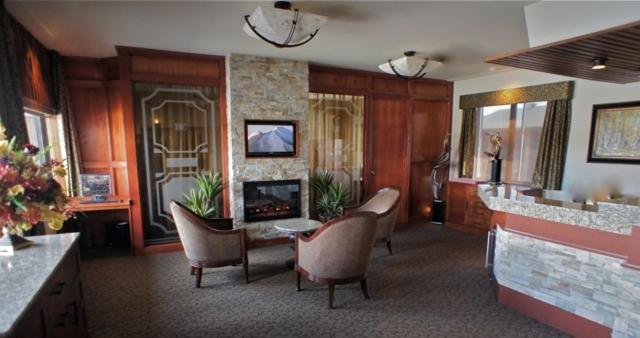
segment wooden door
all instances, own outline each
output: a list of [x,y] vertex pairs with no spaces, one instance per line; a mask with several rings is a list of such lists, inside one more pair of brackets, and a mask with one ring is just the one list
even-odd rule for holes
[[[430,174],[433,167],[432,163],[443,150],[443,142],[448,136],[450,128],[450,102],[445,100],[413,100],[411,118],[411,154],[409,208],[409,217],[430,217],[433,197]],[[443,169],[446,179],[448,176],[448,167]],[[444,191],[442,191],[439,199],[444,199]]]
[[393,186],[400,188],[401,194],[400,212],[398,218],[398,223],[406,223],[408,215],[407,209],[408,193],[408,161],[410,132],[409,125],[408,101],[406,97],[376,96],[371,99],[370,108],[368,114],[368,132],[367,152],[369,156],[367,169],[366,192],[367,197],[371,196],[378,190],[384,187]]

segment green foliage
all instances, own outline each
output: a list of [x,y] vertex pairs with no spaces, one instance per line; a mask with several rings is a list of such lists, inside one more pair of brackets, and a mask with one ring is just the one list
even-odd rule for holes
[[321,217],[326,221],[337,218],[343,215],[344,211],[344,206],[349,196],[349,194],[345,187],[341,183],[335,184],[331,183],[328,187],[327,192],[321,195],[319,199],[316,202],[316,209],[320,214]]
[[333,175],[329,171],[323,170],[318,170],[315,175],[311,176],[311,183],[313,187],[315,194],[316,198],[320,200],[321,196],[328,193],[329,189],[333,182]]
[[218,173],[205,172],[207,173],[200,173],[195,177],[197,186],[184,195],[184,205],[200,217],[209,218],[217,216],[217,204],[216,199],[222,190],[223,188],[223,181],[221,175]]

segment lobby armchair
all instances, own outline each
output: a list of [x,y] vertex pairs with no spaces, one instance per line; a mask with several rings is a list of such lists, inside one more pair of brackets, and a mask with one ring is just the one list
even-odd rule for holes
[[329,299],[329,308],[333,307],[335,284],[346,284],[360,282],[362,291],[365,298],[369,298],[366,282],[367,272],[375,239],[376,227],[376,214],[371,212],[361,212],[339,218],[324,224],[310,237],[299,234],[296,236],[295,267],[297,274],[297,290],[300,291],[301,275],[316,283],[328,285]]
[[345,213],[350,214],[358,212],[373,212],[377,214],[377,222],[376,241],[385,242],[390,255],[392,255],[391,239],[396,223],[399,210],[400,198],[400,190],[392,187],[386,187],[379,190],[377,193],[362,204],[357,206],[346,208]]
[[245,282],[249,284],[248,271],[247,238],[246,229],[232,229],[232,219],[206,219],[199,217],[179,202],[172,201],[170,206],[176,226],[188,260],[191,266],[191,274],[196,276],[195,288],[200,288],[202,276],[202,269],[234,265],[242,263],[245,277]]

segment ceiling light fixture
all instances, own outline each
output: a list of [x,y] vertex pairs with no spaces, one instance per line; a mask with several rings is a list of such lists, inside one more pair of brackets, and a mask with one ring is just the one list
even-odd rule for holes
[[378,66],[383,71],[390,74],[394,74],[406,80],[413,80],[422,78],[429,72],[441,66],[442,62],[431,60],[427,58],[417,57],[415,51],[404,51],[404,57],[393,60],[390,59],[385,63]]
[[606,59],[604,58],[596,58],[592,60],[592,69],[594,70],[598,70],[605,69],[606,67]]
[[250,36],[261,39],[270,44],[278,48],[288,48],[300,46],[305,44],[315,37],[320,27],[326,23],[328,17],[301,12],[297,9],[292,9],[291,3],[287,1],[276,1],[273,8],[260,6],[250,15],[245,16],[245,24],[242,29]]

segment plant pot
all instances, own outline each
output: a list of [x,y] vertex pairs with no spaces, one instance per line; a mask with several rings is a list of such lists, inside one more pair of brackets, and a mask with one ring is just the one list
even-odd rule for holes
[[10,234],[7,226],[3,227],[3,235],[0,239],[0,256],[13,256],[15,251],[29,246],[33,244],[33,242],[17,234]]

